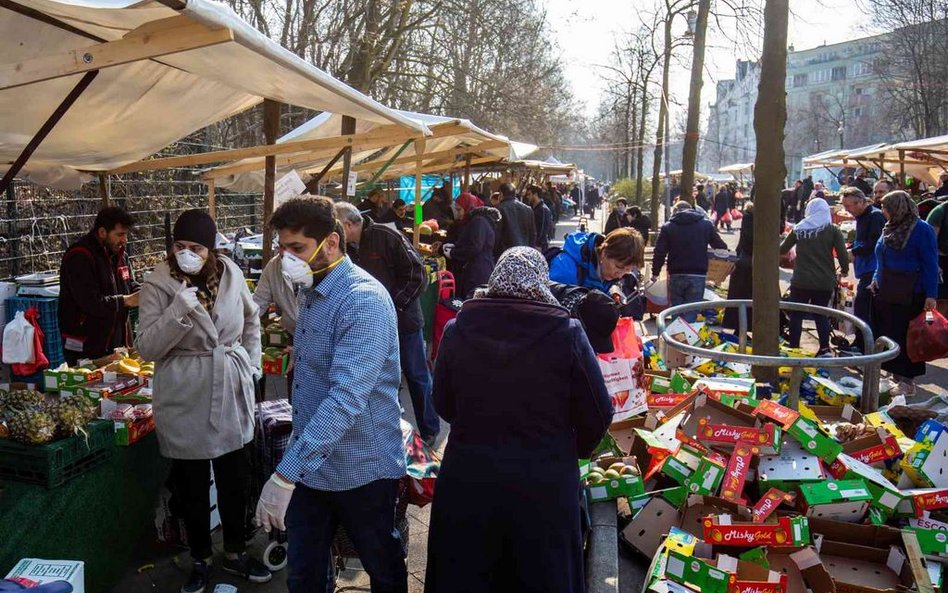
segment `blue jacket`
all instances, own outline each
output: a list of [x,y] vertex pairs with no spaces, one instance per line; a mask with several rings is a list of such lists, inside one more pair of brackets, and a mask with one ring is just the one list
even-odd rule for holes
[[876,266],[875,248],[886,222],[885,218],[880,209],[870,205],[856,220],[856,235],[852,245],[852,250],[854,257],[854,269],[856,277],[859,278],[866,274],[875,272]]
[[887,247],[882,239],[877,242],[875,250],[876,259],[879,263],[874,276],[875,282],[881,287],[882,282],[880,270],[884,267],[897,271],[908,272],[917,272],[915,294],[923,294],[928,298],[937,298],[939,281],[939,267],[938,262],[937,239],[933,229],[928,223],[919,220],[912,232],[904,249],[898,250]]
[[550,281],[559,283],[586,287],[599,290],[608,294],[608,289],[612,282],[605,282],[599,277],[598,260],[595,247],[604,239],[603,235],[578,231],[567,235],[564,240],[562,252],[553,259],[550,265]]
[[718,234],[713,223],[698,211],[686,210],[675,215],[661,227],[655,247],[652,270],[652,277],[659,276],[667,258],[669,275],[706,275],[708,268],[707,246],[717,249],[727,249],[727,245]]

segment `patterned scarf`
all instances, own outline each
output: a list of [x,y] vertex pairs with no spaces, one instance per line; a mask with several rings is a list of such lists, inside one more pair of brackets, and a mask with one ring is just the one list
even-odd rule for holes
[[500,257],[489,279],[487,289],[478,289],[475,293],[475,297],[513,298],[536,301],[553,305],[560,305],[549,290],[549,270],[545,258],[535,249],[527,247],[514,247],[504,252]]
[[223,263],[220,259],[216,259],[216,265],[214,270],[204,278],[205,282],[195,281],[195,277],[184,274],[177,266],[172,257],[172,259],[169,265],[171,276],[176,280],[185,282],[187,287],[198,286],[197,295],[200,303],[210,315],[213,310],[219,290],[220,282],[220,278],[223,272]]
[[883,209],[888,212],[889,218],[883,229],[882,237],[885,245],[890,248],[898,250],[904,249],[919,219],[919,214],[917,205],[905,191],[893,191],[886,195],[882,201]]

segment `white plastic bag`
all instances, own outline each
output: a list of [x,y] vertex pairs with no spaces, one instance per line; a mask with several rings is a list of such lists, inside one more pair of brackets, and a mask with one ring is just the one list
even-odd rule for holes
[[5,326],[3,334],[2,355],[2,362],[6,364],[12,364],[16,363],[27,364],[35,362],[34,340],[34,329],[31,323],[25,319],[23,311],[18,311],[12,321]]

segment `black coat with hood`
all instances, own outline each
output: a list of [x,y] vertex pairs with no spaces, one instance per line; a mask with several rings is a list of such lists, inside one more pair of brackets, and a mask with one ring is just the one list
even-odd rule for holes
[[709,246],[715,249],[727,249],[727,245],[720,237],[713,223],[698,211],[688,209],[673,215],[671,219],[661,227],[655,247],[652,271],[653,276],[659,275],[667,259],[669,275],[706,275],[708,268],[707,251]]
[[82,358],[96,359],[111,353],[114,348],[131,345],[128,324],[128,311],[124,304],[123,296],[135,291],[130,264],[124,249],[115,255],[101,244],[95,234],[89,233],[70,246],[63,256],[60,271],[60,291],[58,317],[67,361],[73,363]]
[[499,235],[495,241],[494,252],[495,256],[499,256],[509,248],[520,246],[535,247],[537,243],[536,239],[537,235],[536,225],[533,210],[527,205],[513,197],[509,197],[501,200],[498,206],[501,216],[499,227]]
[[563,307],[525,300],[502,298],[478,298],[466,301],[456,319],[446,326],[435,367],[433,397],[437,413],[451,424],[451,436],[443,458],[430,522],[429,551],[426,584],[428,593],[462,592],[488,580],[504,584],[495,590],[527,590],[554,593],[581,593],[584,589],[578,460],[589,456],[610,425],[613,411],[596,358],[579,321],[571,319]]
[[458,236],[450,257],[456,271],[457,295],[465,299],[479,286],[486,284],[494,268],[495,262],[494,256],[496,237],[496,229],[501,216],[498,210],[490,207],[480,207],[472,210],[467,220],[462,221],[457,230]]

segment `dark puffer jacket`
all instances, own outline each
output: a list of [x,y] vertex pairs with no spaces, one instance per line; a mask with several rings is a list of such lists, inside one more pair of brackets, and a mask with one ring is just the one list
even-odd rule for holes
[[458,237],[450,256],[456,270],[457,295],[462,298],[467,298],[479,286],[487,283],[495,264],[494,250],[496,238],[496,229],[502,215],[496,208],[482,207],[473,209],[467,220],[463,221],[458,229]]
[[727,249],[727,245],[720,237],[713,223],[698,211],[686,210],[675,215],[661,227],[655,247],[652,271],[652,276],[659,276],[667,258],[669,275],[706,275],[708,268],[707,250],[709,246],[716,249]]
[[498,256],[511,247],[523,246],[532,247],[536,246],[536,225],[533,210],[525,204],[512,197],[502,200],[498,206],[501,216],[499,228],[499,235],[494,246],[494,255]]

